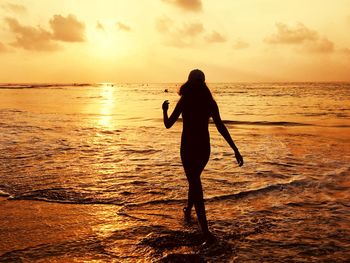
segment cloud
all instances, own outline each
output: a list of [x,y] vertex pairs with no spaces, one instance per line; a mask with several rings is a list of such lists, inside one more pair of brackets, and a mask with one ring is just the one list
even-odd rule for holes
[[325,37],[320,37],[317,31],[309,29],[301,23],[299,23],[293,28],[283,23],[276,23],[277,33],[271,35],[265,39],[265,43],[266,42],[270,44],[274,44],[293,45],[301,47],[301,49],[308,52],[323,53],[328,53],[334,51],[334,43],[329,40]]
[[70,42],[81,42],[85,40],[85,25],[77,20],[75,16],[71,15],[64,17],[60,15],[54,15],[50,21],[51,31],[45,29],[40,26],[25,26],[19,23],[17,19],[8,17],[4,19],[5,21],[12,32],[15,36],[15,41],[10,45],[21,48],[28,50],[41,51],[51,51],[60,49],[60,47],[57,43],[57,40],[61,41]]
[[204,31],[204,28],[202,24],[197,22],[191,23],[185,23],[179,26],[175,26],[175,22],[167,17],[164,17],[157,20],[155,24],[157,31],[164,35],[165,39],[165,44],[169,46],[180,47],[186,47],[194,45],[197,40],[197,37],[201,35]]
[[26,7],[25,6],[11,3],[5,3],[7,4],[3,4],[2,7],[3,8],[9,11],[11,11],[15,13],[26,13],[27,11]]
[[23,48],[27,50],[44,51],[48,51],[60,49],[58,45],[52,41],[52,34],[48,31],[44,29],[39,26],[35,27],[21,25],[16,19],[12,18],[5,18],[5,21],[8,25],[10,29],[15,35],[16,41],[11,44],[13,46]]
[[317,32],[309,29],[299,22],[295,28],[289,28],[286,24],[280,23],[276,23],[277,31],[277,32],[266,39],[266,42],[273,44],[292,44],[301,43],[305,41],[306,40],[314,40],[318,38],[318,36]]
[[192,23],[188,24],[185,24],[182,28],[178,29],[178,33],[179,35],[188,36],[195,36],[203,32],[204,30],[203,25],[200,23]]
[[227,40],[224,36],[219,33],[215,31],[213,31],[210,35],[206,37],[207,42],[212,43],[219,43],[226,42]]
[[164,2],[172,4],[184,10],[189,11],[197,12],[202,11],[202,4],[201,0],[161,0]]
[[350,55],[350,48],[344,48],[340,49],[341,52],[347,55]]
[[163,17],[156,20],[156,28],[158,32],[163,33],[168,33],[170,30],[171,25],[172,27],[173,21],[167,17]]
[[212,31],[209,35],[204,35],[205,29],[202,23],[198,22],[184,23],[180,24],[176,22],[168,17],[164,16],[164,17],[157,19],[155,23],[155,27],[158,32],[162,34],[165,39],[165,45],[170,46],[181,48],[194,46],[199,44],[210,43],[219,43],[226,42],[227,38],[223,35],[216,31]]
[[104,31],[104,27],[101,23],[97,21],[96,27],[99,31],[100,30]]
[[321,39],[317,39],[317,41],[307,42],[304,44],[304,48],[306,51],[318,53],[329,53],[334,51],[334,43],[329,40],[326,38],[319,38]]
[[59,40],[67,42],[81,42],[85,41],[85,24],[77,20],[75,16],[70,14],[66,17],[64,17],[60,15],[54,15],[52,19],[50,20],[50,24],[53,31],[53,39]]
[[127,25],[121,22],[117,22],[118,29],[122,31],[131,31],[131,28]]
[[195,36],[203,32],[204,28],[202,24],[198,22],[190,23],[186,23],[182,24],[179,28],[174,26],[174,21],[167,17],[159,18],[156,22],[156,28],[158,32],[165,34],[171,34],[177,37],[190,37]]
[[234,41],[233,45],[232,45],[234,49],[244,49],[249,47],[250,46],[249,43],[246,42],[241,40],[237,40],[235,41]]
[[8,51],[7,47],[1,42],[0,43],[0,53]]

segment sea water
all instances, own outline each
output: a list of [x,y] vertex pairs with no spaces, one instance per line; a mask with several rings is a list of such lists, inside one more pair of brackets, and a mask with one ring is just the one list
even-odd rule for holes
[[[218,238],[215,247],[203,247],[193,212],[194,225],[184,225],[182,221],[182,207],[186,205],[187,185],[181,163],[179,150],[182,127],[181,119],[170,129],[164,129],[161,106],[163,100],[170,100],[170,114],[179,98],[177,91],[181,84],[103,84],[0,84],[0,194],[7,210],[0,211],[3,219],[0,235],[0,260],[42,260],[46,261],[87,260],[114,261],[191,260],[240,262],[255,261],[345,261],[350,259],[350,83],[208,83],[219,106],[221,116],[245,161],[244,167],[237,167],[233,152],[211,122],[209,127],[211,138],[211,158],[202,175],[202,180],[210,229]],[[42,222],[34,220],[36,212],[51,215]],[[21,223],[16,224],[8,218],[16,218]],[[67,220],[63,223],[62,216],[66,210]]]

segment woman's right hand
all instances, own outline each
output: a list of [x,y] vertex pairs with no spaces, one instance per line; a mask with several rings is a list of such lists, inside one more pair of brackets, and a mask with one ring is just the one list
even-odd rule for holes
[[167,100],[165,100],[162,105],[162,107],[163,111],[167,111],[169,106],[169,101]]

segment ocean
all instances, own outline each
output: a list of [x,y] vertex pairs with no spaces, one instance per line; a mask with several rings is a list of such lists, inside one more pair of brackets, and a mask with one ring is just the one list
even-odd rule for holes
[[162,119],[161,103],[169,99],[171,113],[179,97],[177,93],[180,83],[158,84],[0,84],[0,262],[228,262],[345,262],[350,260],[350,83],[208,83],[219,106],[221,116],[245,161],[244,167],[238,167],[232,150],[216,129],[214,124],[210,122],[211,146],[211,157],[201,177],[203,185],[209,227],[218,240],[212,245],[203,247],[196,220],[190,226],[183,221],[182,207],[186,205],[187,185],[180,159],[181,119],[170,129],[165,129]]

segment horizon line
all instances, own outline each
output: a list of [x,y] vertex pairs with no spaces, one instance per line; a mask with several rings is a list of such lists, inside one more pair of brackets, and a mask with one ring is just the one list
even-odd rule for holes
[[[158,82],[152,82],[154,81],[148,82],[113,82],[103,81],[101,82],[0,82],[0,86],[9,85],[50,85],[55,84],[60,85],[85,86],[89,85],[118,84],[181,84],[187,82],[185,81],[180,81]],[[215,82],[217,81],[205,82],[208,84],[218,84],[239,83],[260,83],[262,84],[267,83],[265,84],[274,83],[350,83],[350,80],[324,81],[321,80],[317,81],[221,81]]]

